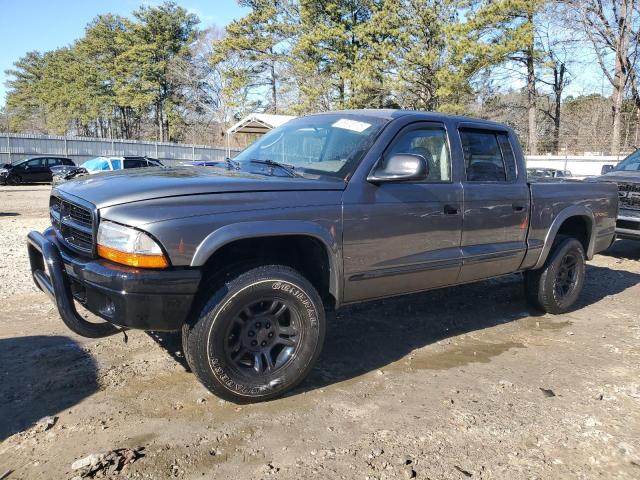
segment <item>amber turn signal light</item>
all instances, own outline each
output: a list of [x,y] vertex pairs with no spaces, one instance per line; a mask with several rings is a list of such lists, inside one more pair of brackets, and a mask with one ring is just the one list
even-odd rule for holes
[[164,255],[146,255],[123,252],[112,248],[101,245],[97,245],[97,252],[99,256],[108,260],[121,264],[134,267],[164,269],[170,265]]

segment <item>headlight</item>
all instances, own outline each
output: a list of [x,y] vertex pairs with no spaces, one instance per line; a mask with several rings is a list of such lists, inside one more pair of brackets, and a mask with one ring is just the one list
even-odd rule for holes
[[169,264],[160,247],[151,237],[143,232],[121,225],[108,221],[102,221],[99,226],[97,238],[97,252],[99,256],[117,263],[136,267],[147,268],[167,268]]
[[8,169],[2,168],[0,168],[0,175],[4,176],[5,175],[8,173]]

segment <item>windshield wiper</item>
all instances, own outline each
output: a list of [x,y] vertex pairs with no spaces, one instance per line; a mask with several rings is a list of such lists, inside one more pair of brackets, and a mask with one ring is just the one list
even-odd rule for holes
[[294,171],[295,167],[292,165],[282,163],[269,159],[250,159],[250,163],[259,164],[278,167],[286,171],[289,175],[294,177],[299,175]]

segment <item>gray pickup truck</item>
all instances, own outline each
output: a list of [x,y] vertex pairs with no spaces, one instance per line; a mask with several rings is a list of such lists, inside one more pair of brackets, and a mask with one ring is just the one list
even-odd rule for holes
[[[51,226],[44,233],[30,232],[27,241],[35,284],[53,299],[65,324],[77,334],[96,338],[130,328],[161,331],[182,330],[184,354],[193,372],[211,392],[237,403],[271,399],[293,388],[309,373],[320,353],[325,333],[325,313],[348,304],[460,284],[523,271],[526,298],[536,309],[557,314],[571,309],[585,282],[585,262],[613,242],[618,204],[616,184],[604,182],[528,183],[522,151],[514,133],[502,124],[430,113],[388,110],[363,110],[318,114],[295,119],[268,133],[222,167],[152,168],[95,175],[70,181],[53,189],[50,199]],[[76,309],[78,303],[99,319],[84,319]]]
[[612,181],[617,183],[620,202],[617,223],[616,234],[618,238],[640,240],[640,150],[636,150],[615,166],[608,165],[607,172],[600,179],[606,181]]

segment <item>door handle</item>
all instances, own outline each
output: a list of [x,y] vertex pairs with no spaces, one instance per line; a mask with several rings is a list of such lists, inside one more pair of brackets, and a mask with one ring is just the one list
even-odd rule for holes
[[450,205],[445,205],[444,208],[444,213],[448,215],[454,215],[458,214],[458,208]]
[[521,212],[525,210],[525,206],[521,204],[517,204],[515,202],[512,206],[513,210],[517,212]]

